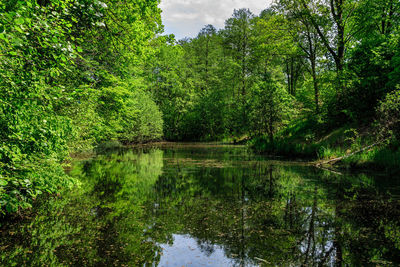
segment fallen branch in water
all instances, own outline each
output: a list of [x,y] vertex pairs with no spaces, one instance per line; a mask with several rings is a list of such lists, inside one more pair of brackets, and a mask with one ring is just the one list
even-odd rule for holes
[[263,259],[256,257],[253,258],[259,261],[263,262],[267,264],[269,264],[269,262]]
[[315,167],[322,170],[328,171],[337,175],[343,175],[343,173],[337,171],[330,168],[322,167],[321,165],[322,163],[318,164],[315,166]]

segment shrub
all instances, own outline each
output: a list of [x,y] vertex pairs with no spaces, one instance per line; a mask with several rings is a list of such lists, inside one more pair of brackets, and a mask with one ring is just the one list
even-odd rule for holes
[[379,114],[378,127],[379,127],[380,137],[383,138],[394,137],[398,139],[400,136],[400,90],[398,89],[386,95],[384,101],[381,101],[377,109],[377,113]]

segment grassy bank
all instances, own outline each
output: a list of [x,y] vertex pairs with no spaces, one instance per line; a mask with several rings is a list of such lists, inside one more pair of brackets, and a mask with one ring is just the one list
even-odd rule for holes
[[[371,127],[348,124],[340,127],[330,127],[311,119],[302,119],[288,126],[285,130],[278,133],[275,137],[273,143],[270,142],[267,136],[261,136],[251,139],[248,143],[253,150],[258,153],[286,157],[290,159],[304,159],[318,163],[323,163],[335,159],[340,158],[340,160],[330,162],[328,164],[347,169],[365,169],[391,172],[400,172],[400,143],[395,140],[389,142],[385,142],[360,152],[359,151],[376,143],[373,132]],[[355,152],[358,152],[353,155],[349,155]]]

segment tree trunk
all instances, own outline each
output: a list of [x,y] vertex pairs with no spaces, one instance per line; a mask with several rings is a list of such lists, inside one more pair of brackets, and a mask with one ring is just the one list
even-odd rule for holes
[[345,42],[345,27],[343,19],[343,0],[336,0],[335,3],[336,9],[336,13],[334,8],[332,4],[332,13],[334,17],[336,23],[337,31],[337,52],[335,62],[337,70],[338,82],[337,94],[339,99],[342,93],[345,88],[344,81],[343,73],[344,67]]
[[345,25],[343,17],[343,9],[344,7],[343,0],[330,0],[330,10],[332,14],[334,20],[335,26],[337,33],[337,38],[336,48],[332,48],[329,40],[326,34],[323,33],[320,27],[313,17],[309,8],[306,2],[302,0],[302,4],[305,10],[306,10],[310,13],[309,18],[310,22],[316,30],[324,45],[334,59],[337,73],[337,81],[336,92],[339,99],[341,94],[344,89],[344,76],[343,78],[345,47],[346,43],[345,38]]
[[311,63],[311,67],[313,82],[314,89],[315,103],[316,112],[318,115],[319,111],[319,90],[317,78],[316,69],[316,61],[314,56],[313,55],[310,59]]

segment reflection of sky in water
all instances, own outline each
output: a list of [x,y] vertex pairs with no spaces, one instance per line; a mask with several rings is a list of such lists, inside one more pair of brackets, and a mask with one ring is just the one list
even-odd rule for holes
[[[308,218],[304,225],[306,233],[304,240],[300,244],[300,249],[303,254],[307,254],[317,262],[321,262],[321,259],[326,259],[326,266],[335,266],[335,260],[336,252],[334,246],[333,240],[335,239],[335,235],[333,227],[325,227],[330,224],[324,221],[322,216],[320,217],[320,213],[326,212],[326,210],[315,209],[313,216],[313,207],[306,207],[302,209],[308,216]],[[313,219],[313,226],[310,225]],[[311,228],[314,231],[309,232]],[[334,216],[333,212],[330,216]]]
[[174,241],[172,245],[165,244],[161,244],[162,252],[161,258],[158,266],[162,267],[173,266],[233,266],[240,265],[235,261],[228,258],[225,254],[223,249],[219,246],[215,245],[207,244],[207,248],[201,248],[196,239],[193,238],[188,235],[178,235],[174,234],[173,237]]

